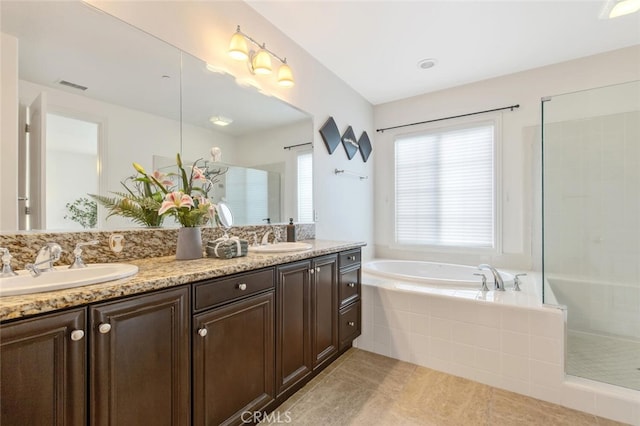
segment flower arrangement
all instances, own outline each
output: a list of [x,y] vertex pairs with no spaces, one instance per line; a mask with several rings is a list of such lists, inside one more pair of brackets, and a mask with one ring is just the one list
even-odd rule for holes
[[[109,212],[107,218],[116,215],[127,217],[137,224],[149,227],[158,227],[162,225],[165,216],[158,213],[160,207],[163,199],[163,192],[157,187],[156,183],[146,176],[139,176],[133,175],[120,182],[126,192],[112,192],[113,196],[106,196],[94,194],[88,194],[94,199],[107,208]],[[166,184],[173,184],[170,180]]]
[[105,196],[93,194],[88,194],[110,211],[107,218],[114,215],[126,217],[139,224],[149,227],[157,227],[161,226],[166,216],[173,216],[184,227],[197,227],[215,219],[216,211],[215,206],[207,197],[217,177],[227,171],[210,172],[203,170],[197,166],[198,161],[186,169],[182,162],[181,156],[177,153],[175,161],[179,172],[165,174],[158,171],[148,174],[140,164],[134,162],[133,166],[137,173],[121,182],[125,192],[112,192],[113,196]]
[[168,215],[173,216],[184,227],[194,227],[204,225],[209,220],[215,217],[216,208],[207,197],[213,184],[195,162],[188,175],[183,165],[180,154],[176,154],[176,160],[179,184],[174,185],[172,181],[164,180],[166,176],[156,171],[151,176],[137,163],[132,163],[138,173],[155,184],[164,194],[164,198],[157,212],[161,216]]

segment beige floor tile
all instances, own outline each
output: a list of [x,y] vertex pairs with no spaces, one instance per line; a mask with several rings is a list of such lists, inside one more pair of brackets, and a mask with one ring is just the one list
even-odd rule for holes
[[547,425],[558,426],[621,425],[614,422],[591,415],[433,370],[357,349],[351,349],[286,402],[278,409],[282,418],[291,417],[290,425],[339,426],[505,426]]
[[563,426],[568,426],[597,425],[597,420],[595,416],[542,401],[499,389],[494,389],[490,405],[490,412],[489,416],[490,424],[509,425],[538,425],[545,424]]

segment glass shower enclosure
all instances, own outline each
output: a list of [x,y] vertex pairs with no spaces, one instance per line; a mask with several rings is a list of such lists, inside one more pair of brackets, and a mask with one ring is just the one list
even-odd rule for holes
[[548,97],[542,100],[543,251],[544,303],[566,305],[567,312],[566,373],[572,375],[633,389],[640,390],[640,81]]

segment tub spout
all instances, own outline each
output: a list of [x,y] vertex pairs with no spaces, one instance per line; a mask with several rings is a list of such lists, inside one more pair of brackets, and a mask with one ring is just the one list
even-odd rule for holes
[[479,270],[487,269],[488,270],[492,273],[494,277],[494,281],[495,289],[499,291],[505,291],[504,283],[502,277],[501,277],[499,272],[492,266],[488,264],[480,264],[478,267]]

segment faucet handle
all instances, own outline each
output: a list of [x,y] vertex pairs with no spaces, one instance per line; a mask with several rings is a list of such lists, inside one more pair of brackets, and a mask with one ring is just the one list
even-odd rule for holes
[[483,279],[482,280],[481,291],[489,291],[489,290],[486,283],[486,276],[482,273],[475,273],[472,275],[479,276]]
[[524,273],[520,273],[522,274],[516,274],[514,280],[514,291],[521,291],[520,284],[520,276],[525,276],[528,274]]
[[92,245],[96,245],[100,242],[97,240],[93,240],[86,242],[81,242],[77,243],[73,251],[74,257],[74,261],[69,267],[69,269],[83,268],[87,267],[83,260],[81,256],[82,254],[82,247]]
[[0,274],[0,278],[9,277],[19,275],[11,269],[11,263],[12,256],[7,248],[0,248],[0,253],[2,253],[1,259],[2,261],[2,268]]

